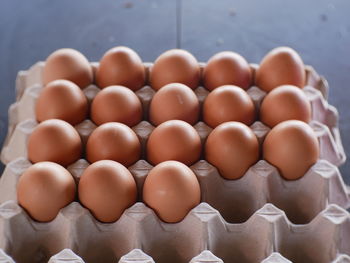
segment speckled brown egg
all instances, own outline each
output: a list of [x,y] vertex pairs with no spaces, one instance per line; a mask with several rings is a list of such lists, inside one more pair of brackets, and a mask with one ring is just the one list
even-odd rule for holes
[[171,83],[181,83],[186,85],[192,89],[196,89],[199,85],[200,77],[200,67],[195,57],[187,51],[179,49],[173,49],[165,52],[158,57],[155,62],[150,72],[150,79],[151,85],[153,89],[158,90],[164,86]]
[[259,67],[256,72],[256,77],[255,81],[257,86],[263,90],[268,92],[277,87],[283,85],[293,85],[302,88],[304,88],[306,75],[303,61],[299,55],[296,51],[288,47],[279,47],[272,50],[265,56],[261,62]]
[[260,120],[269,127],[273,127],[279,123],[288,120],[298,120],[303,121],[307,123],[311,121],[311,106],[309,101],[307,97],[303,91],[299,88],[295,86],[289,85],[285,85],[277,87],[267,94],[262,103],[260,109]]
[[41,122],[50,119],[60,119],[66,121],[71,124],[75,125],[83,121],[87,117],[88,111],[88,103],[87,99],[81,89],[77,85],[70,81],[64,80],[55,80],[46,85],[42,90],[37,100],[35,110],[37,122]]
[[150,109],[149,116],[150,120],[154,125],[158,125],[166,121],[174,119],[181,120],[185,121],[193,125],[198,122],[200,110],[199,100],[195,94],[192,89],[183,84],[177,83],[171,83],[161,88],[154,96],[150,104]]
[[205,157],[208,162],[217,168],[221,175],[226,179],[239,179],[246,173],[248,169],[258,161],[259,157],[259,146],[258,139],[250,128],[243,123],[235,122],[226,122],[216,127],[208,136],[205,147]]
[[105,53],[100,61],[98,68],[96,72],[96,82],[99,87],[103,88],[114,85],[119,85],[127,87],[134,91],[140,89],[145,83],[146,76],[145,69],[143,65],[142,61],[138,54],[133,50],[127,47],[120,46],[112,48]]
[[79,199],[82,204],[92,212],[93,216],[101,222],[110,223],[118,220],[125,210],[136,202],[137,190],[135,181],[129,170],[119,163],[111,160],[102,160],[92,164],[86,168],[81,177],[78,185]]
[[86,149],[86,154],[88,161],[92,163],[96,162],[100,160],[113,160],[122,164],[127,167],[139,160],[141,152],[141,145],[139,140],[137,136],[133,130],[126,125],[121,123],[114,122],[110,122],[102,125],[98,127],[93,131],[88,139]]
[[50,55],[46,60],[42,75],[43,84],[46,85],[50,82],[54,80],[63,79],[71,81],[83,89],[89,85],[93,83],[93,71],[91,66],[89,62],[83,54],[76,50],[67,48],[57,50]]
[[204,69],[203,74],[203,82],[205,87],[209,90],[213,90],[218,87],[225,85],[233,85],[238,86],[244,89],[248,89],[252,82],[252,72],[250,66],[246,60],[240,55],[234,52],[229,51],[225,51],[216,54],[209,59]]
[[73,126],[64,121],[56,119],[51,119],[42,122],[34,129],[28,140],[28,157],[31,162],[35,163],[45,161],[50,161],[66,166],[78,160],[82,154],[82,144],[80,136]]
[[282,122],[275,126],[267,135],[263,144],[263,158],[278,169],[282,177],[288,180],[295,180],[301,178],[311,167],[311,166],[317,162],[319,155],[319,144],[316,135],[310,126],[302,121],[294,120],[291,120]]
[[207,125],[214,128],[222,123],[230,121],[234,121],[241,122],[247,125],[251,125],[256,119],[255,108],[254,104],[252,100],[246,92],[242,89],[236,86],[230,85],[226,85],[217,88],[210,93],[205,100],[203,106],[203,119]]
[[143,201],[156,212],[160,219],[168,223],[176,223],[182,220],[190,211],[192,209],[200,203],[201,196],[199,183],[193,171],[185,165],[176,161],[167,161],[159,164],[152,169],[147,176],[143,188]]
[[24,172],[19,179],[17,186],[17,198],[18,202],[28,213],[33,219],[42,222],[46,222],[54,220],[61,209],[66,206],[74,200],[76,191],[76,187],[75,182],[71,174],[62,166],[52,162],[40,162],[33,165],[26,170]]
[[100,125],[104,123],[111,122],[120,122],[125,124],[131,127],[137,124],[141,121],[142,117],[142,105],[139,99],[133,91],[123,86],[110,86],[105,88],[97,94],[92,103],[91,108],[91,118],[95,124]]
[[148,139],[147,144],[147,157],[148,161],[155,165],[168,160],[174,160],[179,161],[187,165],[190,165],[199,160],[201,152],[201,141],[198,133],[191,125],[186,122],[179,120],[170,120],[161,124],[153,130]]

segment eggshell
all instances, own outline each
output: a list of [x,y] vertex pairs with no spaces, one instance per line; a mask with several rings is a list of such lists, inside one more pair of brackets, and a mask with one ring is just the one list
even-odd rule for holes
[[190,165],[199,160],[201,152],[201,142],[200,137],[196,130],[188,123],[180,120],[170,120],[161,124],[153,130],[148,139],[147,144],[147,157],[148,161],[155,165],[168,160],[174,160],[179,161],[187,165]]
[[139,89],[145,85],[145,81],[146,77],[145,70],[141,59],[135,51],[127,47],[120,46],[112,48],[105,53],[100,61],[99,66],[96,72],[96,82],[99,87],[103,88],[114,85],[118,85],[125,86],[129,88],[134,91]]
[[150,110],[149,114],[150,120],[154,125],[158,125],[166,121],[174,119],[181,120],[185,121],[193,125],[198,122],[200,110],[199,100],[195,94],[192,89],[183,84],[177,83],[172,83],[163,87],[154,95],[150,104]]
[[256,85],[264,91],[268,92],[277,87],[283,85],[293,85],[298,87],[303,88],[305,84],[306,75],[303,61],[299,55],[296,51],[288,47],[279,47],[272,50],[265,56],[261,62],[259,67],[256,72]]
[[93,83],[93,70],[85,56],[78,51],[73,49],[65,48],[57,50],[50,55],[46,60],[42,75],[43,80],[43,84],[46,85],[50,82],[54,80],[63,79],[71,81],[77,85],[81,88],[84,88]]
[[88,101],[81,89],[77,85],[70,81],[64,80],[56,80],[47,84],[42,90],[37,100],[35,110],[37,122],[41,122],[50,119],[60,119],[66,121],[71,124],[75,125],[81,122],[87,118],[88,110]]
[[95,218],[103,222],[109,223],[118,220],[125,210],[136,202],[137,190],[135,181],[129,170],[119,163],[111,160],[102,160],[89,165],[81,176],[78,187],[80,202],[91,211]]
[[224,51],[216,54],[209,59],[204,69],[203,74],[203,78],[204,86],[209,90],[213,90],[218,87],[225,85],[234,85],[240,87],[244,89],[248,89],[252,82],[252,72],[250,67],[247,61],[240,55],[234,52],[228,51]]
[[226,122],[216,127],[208,136],[205,147],[205,156],[206,160],[217,168],[224,179],[239,179],[246,173],[249,168],[259,160],[259,146],[258,139],[250,128],[242,123],[236,122]]
[[173,49],[165,52],[158,57],[155,62],[150,72],[150,79],[151,85],[153,89],[158,90],[164,86],[171,83],[181,83],[186,85],[192,89],[196,89],[199,85],[200,77],[200,67],[195,57],[187,51],[179,49]]
[[105,88],[97,94],[92,103],[91,108],[91,117],[94,123],[98,125],[109,122],[120,122],[125,124],[131,127],[137,124],[141,121],[142,117],[142,105],[139,99],[134,92],[127,88],[122,86],[110,86]]
[[17,196],[18,202],[28,213],[33,219],[42,222],[52,221],[57,215],[60,209],[64,207],[73,201],[74,201],[76,190],[75,182],[71,174],[62,166],[52,162],[40,162],[33,165],[26,170],[24,172],[19,179],[17,186]]
[[309,101],[307,97],[303,91],[299,88],[295,86],[289,85],[284,85],[278,87],[274,89],[269,93],[265,97],[261,105],[260,110],[260,120],[269,127],[273,127],[279,123],[288,120],[298,120],[303,121],[307,123],[311,121],[311,106]]
[[152,169],[147,176],[143,188],[143,201],[156,212],[160,219],[168,223],[175,223],[180,221],[187,215],[189,211],[200,203],[200,187],[197,179],[192,170],[182,163],[175,161],[167,161],[159,164]]
[[77,131],[68,123],[64,121],[56,119],[51,119],[42,122],[34,129],[28,140],[28,157],[31,162],[35,163],[45,161],[50,161],[66,166],[81,158],[82,150],[82,144],[81,139]]
[[86,147],[86,154],[87,158],[91,163],[96,162],[100,160],[113,160],[119,162],[125,166],[129,166],[139,160],[141,152],[141,145],[139,140],[137,136],[133,130],[126,125],[121,123],[114,122],[110,122],[102,125],[98,127],[93,131],[88,139]]
[[247,125],[251,125],[256,119],[255,108],[254,104],[252,100],[246,92],[242,89],[236,86],[230,85],[226,85],[217,88],[210,93],[205,100],[203,106],[203,118],[207,125],[214,128],[222,123],[230,121],[236,121],[241,122]]
[[319,155],[319,144],[316,135],[310,126],[302,121],[294,120],[290,120],[288,121],[282,122],[275,126],[267,135],[263,144],[263,155],[264,159],[279,169],[281,176],[288,180],[295,180],[302,177],[318,159]]

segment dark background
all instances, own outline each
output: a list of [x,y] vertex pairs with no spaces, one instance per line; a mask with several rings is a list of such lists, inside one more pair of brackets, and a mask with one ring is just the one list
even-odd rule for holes
[[[319,1],[303,0],[250,0],[225,1],[213,0],[180,0],[175,1],[157,0],[59,0],[55,1],[43,0],[0,0],[0,141],[1,145],[7,131],[7,109],[14,100],[15,80],[17,72],[28,68],[37,61],[44,60],[53,51],[59,48],[68,47],[77,49],[86,55],[89,60],[98,61],[106,50],[116,45],[126,45],[136,50],[144,61],[154,61],[157,56],[167,49],[179,47],[189,50],[200,61],[205,61],[216,52],[224,50],[232,50],[241,54],[250,62],[259,62],[266,52],[277,46],[286,45],[296,49],[301,55],[305,63],[314,66],[317,71],[326,77],[330,84],[330,103],[338,108],[340,115],[340,125],[343,142],[348,156],[350,156],[350,97],[350,0]],[[340,168],[346,182],[350,185],[350,166],[349,162]]]

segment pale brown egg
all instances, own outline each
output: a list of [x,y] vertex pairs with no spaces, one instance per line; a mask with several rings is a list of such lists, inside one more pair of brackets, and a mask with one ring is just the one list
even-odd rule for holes
[[93,71],[91,66],[89,62],[83,54],[76,50],[67,48],[57,50],[50,55],[46,60],[42,75],[43,84],[46,85],[50,82],[54,80],[63,79],[71,81],[83,89],[89,85],[93,83]]
[[205,147],[205,157],[207,161],[218,169],[218,170],[223,178],[232,180],[241,178],[247,171],[247,170],[259,160],[259,146],[258,139],[250,128],[243,123],[235,122],[226,122],[216,127],[208,136]]
[[102,160],[89,165],[81,176],[78,187],[79,199],[82,204],[92,212],[93,216],[101,222],[110,223],[118,220],[125,210],[131,206],[136,202],[137,190],[135,181],[129,170],[119,163],[111,160]]
[[234,121],[241,122],[247,125],[251,125],[255,121],[256,117],[255,108],[254,104],[252,100],[246,92],[242,89],[236,86],[230,85],[226,85],[217,88],[210,93],[205,100],[203,106],[203,119],[206,124],[213,128],[214,128],[222,123],[230,121]]
[[145,81],[146,77],[145,69],[141,59],[137,53],[133,50],[127,47],[120,46],[112,48],[105,53],[100,61],[99,65],[96,72],[96,82],[99,87],[103,88],[114,85],[120,85],[129,88],[134,91],[138,90],[145,85]]
[[310,126],[302,121],[294,120],[291,120],[282,122],[274,127],[267,135],[263,144],[263,158],[271,164],[275,166],[280,172],[281,176],[287,180],[295,180],[300,178],[310,169],[312,165],[316,163],[319,157],[319,144],[316,135]]
[[209,59],[206,66],[204,67],[203,76],[203,82],[205,87],[209,90],[213,90],[218,87],[225,85],[234,85],[244,89],[248,89],[252,82],[252,72],[250,66],[246,60],[240,55],[234,52],[228,51],[224,51],[216,54]]
[[257,86],[264,91],[268,92],[277,87],[283,85],[293,85],[298,87],[303,88],[305,84],[305,71],[304,64],[301,58],[298,53],[294,50],[288,47],[279,47],[272,50],[265,56],[261,62],[259,67],[256,72],[256,77],[255,81]]
[[60,119],[66,121],[71,124],[75,125],[81,122],[87,118],[88,110],[88,101],[86,97],[82,91],[77,85],[70,81],[66,80],[56,80],[47,84],[42,90],[37,100],[35,110],[37,122],[41,122],[50,119]]
[[277,87],[267,94],[262,103],[260,109],[260,120],[269,127],[273,127],[279,123],[288,120],[298,120],[303,121],[307,123],[311,121],[311,106],[309,101],[307,97],[303,91],[299,88],[295,86],[289,85],[285,85]]
[[155,62],[150,72],[150,79],[151,85],[153,89],[158,90],[168,84],[173,83],[181,83],[186,85],[192,89],[196,89],[199,85],[200,77],[200,67],[195,57],[187,51],[179,49],[173,49],[165,52],[158,57]]
[[192,209],[200,203],[201,194],[198,180],[192,170],[182,163],[175,161],[167,161],[159,164],[152,169],[147,176],[143,188],[143,201],[156,212],[160,219],[168,223],[176,223],[184,219],[184,218],[190,211]]
[[64,121],[56,119],[51,119],[42,122],[34,129],[28,140],[28,157],[31,162],[35,163],[45,161],[50,161],[66,166],[78,160],[82,154],[82,144],[80,136],[73,126]]
[[201,152],[201,141],[198,133],[189,123],[179,120],[170,120],[161,124],[153,130],[148,139],[147,144],[147,158],[149,162],[155,165],[168,160],[174,160],[179,161],[189,166],[199,160]]
[[166,121],[176,119],[185,121],[193,125],[198,122],[200,110],[199,100],[195,94],[192,89],[183,84],[177,83],[172,83],[163,87],[158,91],[156,93],[152,99],[150,106],[149,117],[151,122],[156,126]]
[[76,187],[75,182],[71,174],[62,166],[52,162],[39,162],[29,167],[21,176],[17,184],[17,198],[18,202],[28,213],[33,219],[42,222],[47,222],[55,219],[60,210],[61,209],[66,206],[74,200],[76,191]]
[[133,130],[126,125],[121,123],[113,122],[102,124],[93,131],[88,139],[86,147],[86,155],[89,162],[93,163],[100,160],[113,160],[122,164],[127,167],[139,160],[141,152],[141,145],[139,140],[137,136]]
[[133,91],[123,86],[110,86],[105,88],[97,94],[92,103],[91,108],[91,118],[95,124],[100,125],[104,123],[111,122],[120,122],[125,124],[131,127],[137,124],[141,121],[142,117],[142,105],[139,99]]

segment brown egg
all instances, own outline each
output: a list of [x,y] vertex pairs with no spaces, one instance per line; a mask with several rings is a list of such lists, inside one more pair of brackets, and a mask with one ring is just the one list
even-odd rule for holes
[[26,170],[24,172],[19,179],[17,186],[17,196],[18,202],[28,213],[33,219],[42,222],[47,222],[54,219],[62,208],[66,206],[74,200],[76,191],[76,187],[75,182],[71,174],[62,166],[52,162],[40,162],[33,165]]
[[93,70],[85,56],[78,51],[73,49],[65,48],[57,50],[50,55],[47,59],[43,71],[43,84],[46,85],[50,82],[54,80],[63,79],[71,81],[83,89],[89,85],[93,83]]
[[155,93],[150,104],[150,110],[149,114],[150,120],[154,125],[158,125],[166,121],[174,119],[181,120],[185,121],[192,125],[198,122],[200,110],[199,101],[192,89],[183,84],[177,83],[172,83],[165,86]]
[[161,124],[153,130],[148,139],[147,144],[147,155],[148,161],[155,165],[168,160],[175,160],[183,163],[187,165],[190,165],[199,160],[201,152],[201,141],[198,133],[191,125],[186,122],[179,120],[170,120]]
[[109,122],[120,122],[125,124],[129,126],[133,126],[137,124],[141,121],[142,117],[142,105],[139,99],[133,91],[125,87],[121,86],[111,86],[104,89],[97,94],[92,103],[91,108],[91,117],[94,123],[98,125]]
[[217,88],[210,93],[205,100],[203,106],[203,118],[206,124],[214,128],[222,123],[230,121],[234,121],[241,122],[247,125],[251,125],[256,119],[255,108],[254,104],[252,100],[246,92],[242,89],[236,86],[230,85],[226,85]]
[[129,170],[119,163],[111,160],[101,160],[90,165],[83,173],[79,182],[78,189],[80,202],[91,211],[95,218],[102,222],[109,223],[118,220],[125,210],[136,202],[137,190],[135,181]]
[[208,136],[205,147],[205,156],[206,160],[217,168],[221,175],[226,179],[239,179],[246,173],[248,169],[258,161],[259,157],[259,145],[257,137],[249,127],[239,122],[226,122],[216,127]]
[[131,49],[127,47],[119,46],[120,47],[115,47],[109,50],[105,53],[100,61],[99,66],[96,73],[96,79],[97,85],[101,88],[103,88],[114,85],[121,85],[129,88],[134,91],[138,90],[145,85],[145,80],[146,76],[144,67],[141,59],[136,52]]
[[175,161],[167,161],[159,164],[152,169],[147,176],[143,188],[143,201],[156,212],[160,219],[168,223],[176,223],[184,219],[188,212],[200,203],[201,193],[199,184],[195,174],[194,174],[192,170],[182,163]]
[[88,103],[87,99],[81,89],[77,85],[70,81],[64,80],[55,80],[46,85],[41,92],[37,100],[35,109],[37,122],[41,122],[50,119],[60,119],[66,121],[71,124],[75,125],[83,121],[87,117],[88,111]]
[[141,145],[139,140],[137,136],[133,130],[126,125],[121,123],[113,122],[109,122],[111,123],[106,123],[98,127],[93,131],[88,139],[86,149],[86,153],[88,161],[92,163],[101,160],[113,160],[119,162],[125,166],[129,166],[136,162],[140,158],[141,150]]
[[68,123],[64,121],[56,119],[51,119],[41,122],[34,130],[28,140],[28,157],[31,162],[35,163],[45,161],[50,161],[66,166],[78,160],[82,154],[82,144],[81,139],[77,131]]
[[319,155],[319,144],[316,135],[310,126],[302,121],[294,120],[290,120],[288,121],[282,122],[273,128],[267,135],[263,144],[263,155],[264,159],[279,169],[281,176],[288,180],[295,180],[302,177],[310,168],[314,164],[317,162]]
[[173,49],[165,52],[158,57],[155,62],[150,72],[150,79],[151,85],[153,89],[158,90],[164,86],[171,83],[181,83],[186,85],[192,89],[196,89],[199,85],[200,77],[200,68],[198,62],[194,56],[187,51],[179,49]]
[[250,66],[246,60],[240,55],[234,52],[229,51],[225,51],[216,54],[209,59],[204,69],[203,74],[203,78],[204,86],[209,90],[213,90],[218,87],[225,85],[234,85],[240,87],[244,89],[248,89],[252,82],[252,72]]
[[277,87],[283,85],[293,85],[298,87],[303,88],[305,84],[305,73],[304,64],[301,58],[298,53],[294,50],[288,47],[279,47],[272,50],[265,56],[261,62],[259,67],[256,72],[256,85],[261,89],[268,92]]
[[284,85],[278,87],[267,94],[263,101],[261,105],[260,112],[260,118],[263,123],[270,127],[273,127],[279,123],[288,120],[298,120],[303,121],[307,123],[311,121],[311,106],[309,101],[304,92],[299,88],[295,86],[289,85]]

